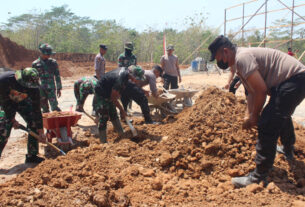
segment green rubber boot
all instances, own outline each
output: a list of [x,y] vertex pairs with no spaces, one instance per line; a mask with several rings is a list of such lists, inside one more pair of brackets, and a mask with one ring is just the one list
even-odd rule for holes
[[119,119],[116,119],[111,121],[115,130],[119,135],[120,136],[124,134],[124,131],[122,127],[121,123]]
[[100,142],[103,143],[107,143],[106,130],[99,130],[99,134]]

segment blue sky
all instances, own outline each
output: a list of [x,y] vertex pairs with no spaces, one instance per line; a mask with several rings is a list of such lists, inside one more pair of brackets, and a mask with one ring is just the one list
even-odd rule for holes
[[[93,19],[97,20],[114,19],[123,25],[130,28],[134,28],[140,32],[149,27],[155,28],[161,30],[167,26],[177,29],[183,29],[184,26],[183,21],[188,16],[194,17],[195,14],[201,12],[208,14],[207,25],[209,26],[216,27],[222,23],[224,19],[224,9],[246,1],[236,0],[149,0],[74,0],[11,0],[1,4],[0,11],[0,23],[6,22],[9,17],[18,15],[32,11],[44,11],[49,9],[53,6],[61,6],[65,4],[69,7],[72,12],[80,16],[87,16]],[[268,18],[268,24],[271,24],[275,19],[282,18],[291,18],[291,14],[286,11],[270,14]],[[256,2],[246,5],[246,14],[250,15],[256,11],[256,9],[266,0],[258,0]],[[249,29],[255,27],[263,27],[264,23],[264,15],[254,18],[248,26]],[[242,6],[228,11],[228,18],[234,18],[242,15]],[[283,8],[276,0],[269,0],[268,8],[272,9]],[[241,20],[227,24],[228,29],[237,30],[241,25]],[[305,7],[295,9],[304,15]],[[295,0],[295,5],[304,3],[304,0]],[[292,0],[281,0],[285,3],[291,5]]]

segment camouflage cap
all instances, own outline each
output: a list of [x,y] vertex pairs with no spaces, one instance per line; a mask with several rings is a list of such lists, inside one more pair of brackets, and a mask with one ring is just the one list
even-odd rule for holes
[[133,50],[134,48],[133,43],[131,42],[126,42],[124,48],[129,50]]
[[16,74],[15,72],[17,82],[23,86],[29,88],[39,88],[40,86],[39,79],[39,75],[38,71],[34,68],[31,68],[30,67],[16,71]]
[[131,72],[134,77],[138,80],[144,81],[145,79],[144,74],[144,70],[139,66],[131,65],[133,66],[131,66],[128,68]]
[[39,50],[40,50],[42,54],[47,55],[52,55],[57,53],[53,52],[53,50],[52,46],[46,43],[44,43],[39,46]]
[[166,49],[167,50],[174,50],[174,45],[168,45]]

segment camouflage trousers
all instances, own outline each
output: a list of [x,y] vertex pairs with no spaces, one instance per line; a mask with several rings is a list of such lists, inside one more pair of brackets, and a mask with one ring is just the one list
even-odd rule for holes
[[113,104],[111,100],[107,99],[103,99],[102,97],[96,96],[96,101],[94,107],[95,110],[99,119],[98,129],[101,130],[106,130],[107,128],[107,123],[109,120],[113,121],[119,118],[116,110],[116,106]]
[[48,101],[49,101],[51,108],[52,111],[57,111],[59,110],[58,106],[58,102],[56,96],[56,90],[54,89],[40,89],[41,105],[41,106],[43,113],[45,113],[49,112],[49,106]]
[[8,138],[10,135],[10,134],[12,127],[12,122],[7,119],[6,119],[4,111],[0,111],[0,157],[1,157],[2,152],[6,144],[7,144]]
[[[18,112],[26,122],[28,126],[33,132],[37,133],[37,129],[33,127],[32,126],[32,116],[33,118],[32,111],[32,103],[26,99],[25,100],[17,104],[12,105],[9,109],[7,113],[1,112],[0,113],[0,158],[5,145],[6,145],[11,132],[12,126],[12,121],[14,118],[16,114],[16,112]],[[37,155],[39,150],[38,146],[38,142],[35,138],[30,135],[28,136],[28,140],[27,147],[28,155]]]

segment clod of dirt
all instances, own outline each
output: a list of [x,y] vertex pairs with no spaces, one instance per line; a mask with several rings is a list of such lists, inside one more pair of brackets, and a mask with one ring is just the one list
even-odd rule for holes
[[160,157],[160,163],[162,167],[165,167],[170,165],[173,159],[170,153],[166,152],[164,152]]
[[259,184],[253,183],[255,184],[251,184],[247,186],[246,185],[246,190],[252,193],[256,193],[262,191],[263,189],[263,187]]
[[93,198],[93,204],[95,204],[99,207],[106,207],[110,206],[108,199],[108,192],[106,191],[97,191],[99,192],[95,192]]
[[162,179],[158,178],[157,178],[153,180],[151,185],[153,190],[157,190],[158,191],[162,190],[163,184]]

